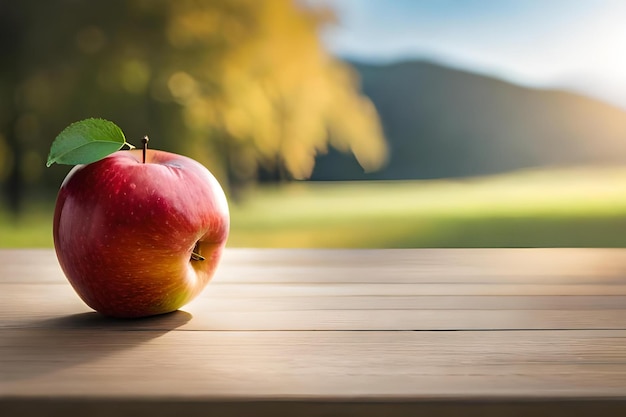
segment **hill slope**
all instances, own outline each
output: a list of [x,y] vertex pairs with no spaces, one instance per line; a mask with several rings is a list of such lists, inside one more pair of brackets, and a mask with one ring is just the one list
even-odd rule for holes
[[312,180],[387,179],[410,179],[456,177],[492,174],[532,167],[626,163],[626,112],[600,101],[568,92],[526,88],[499,80],[422,61],[414,61],[380,66],[360,64],[353,64],[361,78],[363,92],[372,100],[379,112],[390,148],[390,160],[386,167],[374,173],[365,174],[351,156],[332,151],[318,157]]

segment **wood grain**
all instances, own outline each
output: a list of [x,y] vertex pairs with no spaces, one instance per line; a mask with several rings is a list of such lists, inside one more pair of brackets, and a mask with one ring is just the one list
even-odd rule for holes
[[[548,249],[421,249],[379,249],[363,250],[337,249],[330,250],[268,249],[230,249],[226,251],[215,279],[232,283],[357,283],[444,283],[553,284],[625,284],[626,262],[623,249],[604,249],[552,248]],[[29,282],[42,283],[46,282],[64,283],[65,279],[58,266],[54,252],[46,249],[34,250],[5,250],[0,250],[0,282],[25,283]]]
[[184,398],[201,396],[233,398],[296,397],[327,398],[370,397],[374,398],[427,396],[440,397],[550,397],[555,395],[574,398],[593,395],[626,396],[626,332],[597,331],[509,332],[366,332],[206,332],[158,330],[146,331],[101,328],[90,332],[50,327],[45,329],[6,329],[0,345],[3,395],[30,396],[36,391],[55,396],[109,396],[118,397],[171,396]]
[[414,415],[419,412],[452,415],[586,415],[599,412],[617,416],[626,413],[626,249],[375,250],[232,250],[228,250],[216,277],[199,298],[177,313],[141,320],[110,320],[90,311],[73,292],[59,268],[52,250],[0,250],[0,415],[112,415],[237,415]]

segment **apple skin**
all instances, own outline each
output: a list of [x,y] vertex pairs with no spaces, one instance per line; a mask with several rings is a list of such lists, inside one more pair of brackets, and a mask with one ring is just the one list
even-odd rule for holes
[[[229,233],[229,213],[227,201],[222,188],[214,177],[203,165],[188,157],[157,150],[148,150],[144,164],[141,150],[116,152],[94,163],[74,167],[68,174],[59,191],[54,212],[53,233],[55,250],[62,269],[74,289],[87,305],[104,315],[122,318],[131,318],[156,315],[175,311],[197,296],[208,283],[216,270]],[[205,260],[191,260],[194,249]]]

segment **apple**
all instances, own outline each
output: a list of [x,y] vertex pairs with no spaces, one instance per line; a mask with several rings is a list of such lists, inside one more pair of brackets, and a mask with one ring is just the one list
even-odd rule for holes
[[88,306],[107,316],[129,318],[157,315],[177,310],[199,294],[214,275],[226,242],[229,230],[229,214],[227,201],[221,186],[207,168],[191,158],[163,151],[146,149],[147,137],[143,149],[118,151],[96,162],[75,166],[62,183],[56,202],[53,225],[54,247],[61,267],[73,288]]

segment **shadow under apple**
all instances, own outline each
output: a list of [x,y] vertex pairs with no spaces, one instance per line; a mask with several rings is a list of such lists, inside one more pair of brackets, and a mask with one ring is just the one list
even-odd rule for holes
[[[192,314],[182,311],[176,311],[171,313],[139,319],[115,319],[106,317],[95,312],[83,313],[26,323],[18,329],[13,329],[4,333],[7,337],[0,341],[0,367],[4,369],[0,374],[0,381],[22,380],[93,361],[120,351],[132,348],[140,345],[178,328],[186,323],[192,318]],[[8,358],[12,358],[10,362],[2,362]]]

